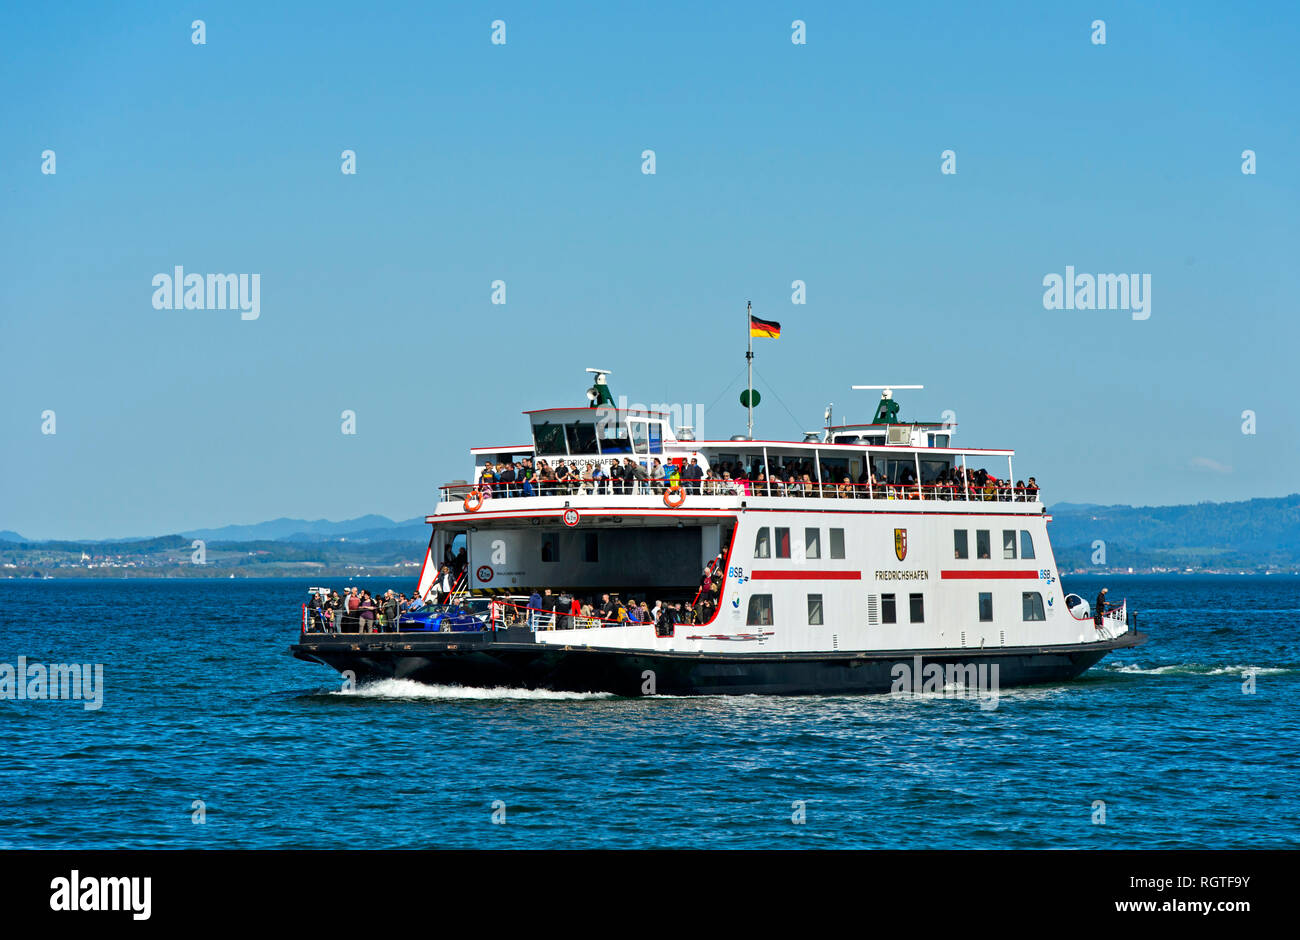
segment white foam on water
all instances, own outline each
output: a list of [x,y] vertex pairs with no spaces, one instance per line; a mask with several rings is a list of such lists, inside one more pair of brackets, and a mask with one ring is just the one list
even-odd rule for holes
[[431,685],[405,679],[385,679],[363,685],[351,690],[335,690],[332,694],[381,699],[432,700],[503,700],[548,701],[600,700],[616,697],[610,693],[583,693],[507,688],[468,687],[445,685]]
[[1172,664],[1149,668],[1144,668],[1136,664],[1113,665],[1105,667],[1108,671],[1129,674],[1160,675],[1242,675],[1247,672],[1252,672],[1257,675],[1276,675],[1289,673],[1295,670],[1278,667],[1265,667],[1250,665],[1207,666],[1203,664],[1192,663],[1188,664]]

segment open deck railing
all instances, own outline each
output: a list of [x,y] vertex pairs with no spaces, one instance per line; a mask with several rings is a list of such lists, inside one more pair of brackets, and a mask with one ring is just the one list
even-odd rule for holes
[[677,481],[615,481],[597,478],[570,478],[562,481],[527,481],[453,484],[439,487],[445,501],[468,500],[472,503],[532,496],[564,496],[568,497],[682,495],[806,498],[941,500],[945,501],[1038,502],[1039,488],[1013,485],[1004,481],[990,482],[981,487],[973,483],[840,483],[808,481],[717,480]]

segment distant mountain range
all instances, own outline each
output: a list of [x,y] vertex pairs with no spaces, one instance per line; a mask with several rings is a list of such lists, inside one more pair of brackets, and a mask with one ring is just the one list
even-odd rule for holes
[[[192,530],[174,535],[142,539],[30,541],[10,530],[0,531],[0,561],[11,575],[50,573],[74,576],[82,569],[134,567],[158,576],[193,576],[196,567],[190,563],[193,539],[205,541],[209,557],[204,576],[233,571],[266,574],[306,570],[402,569],[422,559],[430,531],[422,516],[399,522],[374,514],[336,522],[282,518],[256,524]],[[1061,503],[1048,507],[1053,517],[1048,529],[1061,571],[1288,571],[1300,569],[1300,493],[1282,497],[1235,502],[1156,507]]]

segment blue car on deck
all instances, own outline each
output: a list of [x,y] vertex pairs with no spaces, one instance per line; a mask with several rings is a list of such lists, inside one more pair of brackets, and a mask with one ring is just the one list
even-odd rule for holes
[[479,632],[489,628],[489,598],[467,598],[457,603],[448,605],[426,604],[422,609],[401,613],[399,628],[400,632],[416,631],[439,632]]

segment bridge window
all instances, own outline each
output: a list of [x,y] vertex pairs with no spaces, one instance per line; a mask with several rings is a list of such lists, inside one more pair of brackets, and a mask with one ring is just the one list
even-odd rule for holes
[[578,455],[595,454],[599,453],[596,442],[596,427],[594,423],[577,422],[566,426],[566,431],[570,454]]
[[884,623],[892,624],[897,622],[896,609],[896,594],[881,594],[881,622]]
[[844,528],[832,528],[829,530],[830,538],[830,559],[845,559]]
[[923,594],[919,593],[913,593],[909,595],[909,609],[910,622],[915,623],[924,623],[924,607]]
[[991,559],[990,538],[990,534],[989,530],[976,530],[976,547],[978,559]]
[[821,594],[811,594],[807,596],[808,618],[809,625],[823,625],[823,607]]
[[1035,559],[1036,557],[1031,533],[1027,530],[1020,530],[1021,554],[1022,559]]
[[805,558],[815,560],[820,558],[820,528],[805,528]]
[[564,426],[547,422],[533,426],[535,453],[542,455],[566,454]]
[[768,527],[761,527],[757,532],[754,553],[755,558],[767,559],[771,557],[770,535],[770,531]]
[[790,535],[790,529],[787,527],[775,527],[776,558],[791,558]]
[[747,626],[769,626],[773,624],[772,609],[772,594],[755,594],[750,597],[747,620]]
[[968,538],[968,534],[967,530],[954,530],[954,557],[957,559],[968,559],[969,555]]
[[1023,621],[1042,621],[1046,620],[1042,596],[1036,592],[1024,592],[1022,595]]
[[1016,530],[1003,530],[1003,554],[1004,560],[1013,560],[1017,558],[1016,545]]

